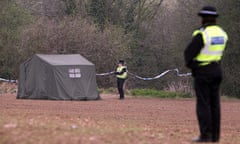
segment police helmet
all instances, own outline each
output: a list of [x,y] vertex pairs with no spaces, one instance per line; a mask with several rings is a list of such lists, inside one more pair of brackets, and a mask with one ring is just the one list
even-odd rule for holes
[[211,6],[204,6],[198,14],[200,16],[204,17],[205,16],[209,16],[218,17],[219,14],[217,12],[215,7]]

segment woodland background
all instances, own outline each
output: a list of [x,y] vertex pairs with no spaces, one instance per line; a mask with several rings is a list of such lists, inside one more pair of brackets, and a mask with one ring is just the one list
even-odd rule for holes
[[[222,95],[232,96],[240,98],[240,84],[239,69],[240,53],[239,49],[240,45],[239,37],[240,29],[240,0],[208,0],[204,1],[200,0],[0,0],[0,77],[10,79],[18,79],[19,65],[33,55],[37,53],[48,54],[66,54],[79,53],[95,64],[97,73],[108,72],[114,70],[119,59],[125,59],[129,71],[144,77],[152,77],[168,69],[178,68],[183,73],[190,71],[184,66],[183,51],[191,40],[192,31],[200,26],[201,20],[197,15],[198,11],[205,5],[211,5],[216,6],[220,16],[217,23],[222,26],[229,35],[229,40],[227,48],[222,61],[224,70],[224,80],[222,86]],[[172,73],[160,79],[152,81],[142,81],[129,77],[127,84],[127,88],[147,88],[186,92],[190,92],[192,88],[192,79],[189,77],[179,78]],[[96,78],[99,88],[104,88],[115,87],[115,76],[105,76]]]

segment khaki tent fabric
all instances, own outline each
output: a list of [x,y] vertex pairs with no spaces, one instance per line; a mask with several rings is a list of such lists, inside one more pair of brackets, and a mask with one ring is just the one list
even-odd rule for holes
[[96,78],[95,65],[89,61],[79,54],[63,55],[50,55],[36,54],[26,61],[20,65],[20,69],[19,82],[17,98],[22,99],[38,99],[61,100],[94,100],[99,99],[99,96],[97,90]]

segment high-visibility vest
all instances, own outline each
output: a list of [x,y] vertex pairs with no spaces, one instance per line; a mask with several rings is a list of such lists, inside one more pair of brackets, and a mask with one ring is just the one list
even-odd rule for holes
[[[127,71],[125,72],[124,73],[120,75],[115,75],[118,77],[116,78],[126,79],[127,77]],[[115,71],[119,72],[122,72],[123,69],[127,67],[125,66],[121,66],[116,68],[118,69]]]
[[207,26],[206,28],[202,28],[193,32],[193,36],[195,36],[200,33],[202,35],[204,46],[201,50],[200,52],[194,59],[200,62],[200,66],[202,66],[210,64],[212,62],[218,62],[221,60],[223,53],[224,49],[225,49],[228,38],[228,37],[225,31],[220,27],[216,25],[212,25],[214,26]]

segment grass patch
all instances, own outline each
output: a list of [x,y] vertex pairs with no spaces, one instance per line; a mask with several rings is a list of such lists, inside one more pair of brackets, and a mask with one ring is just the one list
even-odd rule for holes
[[130,89],[130,94],[133,96],[151,97],[164,98],[190,98],[191,96],[191,95],[183,93],[178,92],[174,92],[162,91],[151,89],[132,89],[131,91]]
[[98,92],[101,94],[107,94],[118,93],[117,88],[111,87],[107,89],[102,88],[98,88]]

